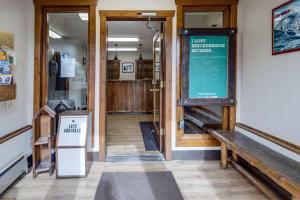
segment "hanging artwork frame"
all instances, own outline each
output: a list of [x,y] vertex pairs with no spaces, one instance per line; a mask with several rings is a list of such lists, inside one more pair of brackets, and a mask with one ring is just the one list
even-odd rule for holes
[[288,53],[298,51],[300,51],[300,0],[291,0],[277,7],[272,10],[272,54],[275,55]]

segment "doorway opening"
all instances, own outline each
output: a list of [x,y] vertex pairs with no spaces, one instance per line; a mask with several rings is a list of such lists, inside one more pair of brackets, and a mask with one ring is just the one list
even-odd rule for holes
[[108,31],[107,66],[107,129],[106,133],[107,137],[107,160],[111,160],[129,158],[136,158],[140,160],[163,160],[162,152],[163,150],[163,125],[162,120],[164,116],[163,103],[164,95],[163,85],[160,83],[164,81],[164,44],[163,39],[165,22],[157,21],[152,21],[149,17],[149,21],[108,21],[107,26]]
[[[172,20],[175,11],[142,12],[136,11],[100,11],[101,22],[100,49],[101,54],[100,87],[100,155],[100,161],[110,161],[126,159],[149,160],[171,160],[171,97],[171,90]],[[165,99],[169,99],[168,104]]]

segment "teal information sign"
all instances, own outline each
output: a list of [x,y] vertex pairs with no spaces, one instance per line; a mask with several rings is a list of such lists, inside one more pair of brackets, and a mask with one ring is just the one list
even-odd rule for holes
[[189,46],[189,98],[191,99],[200,98],[205,99],[224,98],[228,98],[228,54],[229,38],[226,36],[190,36]]

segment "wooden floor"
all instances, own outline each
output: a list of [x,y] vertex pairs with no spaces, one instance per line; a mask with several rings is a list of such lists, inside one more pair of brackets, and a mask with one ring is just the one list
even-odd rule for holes
[[[47,173],[41,174],[34,180],[31,173],[26,176],[6,191],[0,199],[7,200],[17,199],[24,200],[48,200],[55,199],[72,200],[76,199],[81,200],[93,200],[101,177],[102,172],[122,172],[131,171],[135,172],[152,171],[172,171],[185,200],[196,200],[207,199],[212,200],[216,199],[229,200],[261,200],[266,199],[259,191],[259,190],[249,183],[245,178],[232,168],[225,170],[220,169],[218,161],[172,161],[168,162],[164,161],[149,162],[134,161],[136,162],[94,162],[91,166],[90,172],[86,178],[72,179],[56,179],[55,175],[50,177]],[[151,120],[152,115],[108,115],[108,156],[131,155],[146,155],[150,153],[145,151],[138,122]],[[159,152],[150,152],[154,154],[159,154]]]
[[158,155],[161,153],[157,151],[146,151],[143,140],[140,127],[139,122],[149,122],[153,121],[153,115],[149,114],[113,114],[107,116],[107,157],[120,156],[141,156]]
[[225,170],[219,169],[219,162],[215,161],[207,161],[203,162],[197,161],[171,161],[169,162],[122,162],[106,163],[94,162],[87,178],[71,179],[56,179],[55,176],[49,177],[47,173],[38,175],[37,179],[33,179],[31,173],[21,180],[5,193],[0,199],[7,200],[17,199],[24,200],[48,200],[55,199],[72,200],[76,199],[81,200],[93,199],[102,174],[104,172],[121,172],[132,171],[136,172],[151,171],[160,171],[171,170],[178,184],[182,194],[185,200],[213,200],[218,199],[227,200],[261,200],[266,199],[263,195],[242,176],[235,170],[231,168]]

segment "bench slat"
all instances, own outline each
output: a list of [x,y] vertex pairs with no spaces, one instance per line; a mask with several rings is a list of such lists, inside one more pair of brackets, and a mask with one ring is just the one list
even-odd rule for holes
[[219,140],[223,143],[227,144],[231,148],[236,151],[241,157],[246,156],[247,158],[251,158],[251,161],[255,161],[262,164],[263,172],[270,172],[270,168],[277,175],[277,179],[282,183],[287,183],[293,185],[293,191],[288,191],[292,193],[296,191],[299,196],[300,192],[300,165],[299,163],[284,156],[261,144],[255,141],[241,133],[236,131],[235,132],[213,131],[212,134]]
[[221,127],[221,123],[213,119],[207,117],[195,111],[191,111],[190,113],[185,113],[185,118],[196,124],[198,126],[202,128],[204,128],[219,129]]

